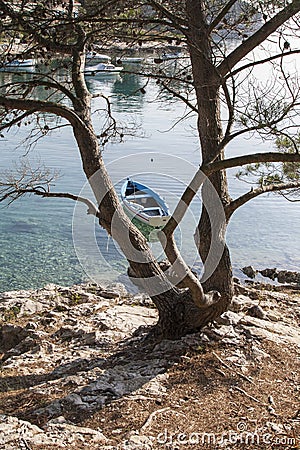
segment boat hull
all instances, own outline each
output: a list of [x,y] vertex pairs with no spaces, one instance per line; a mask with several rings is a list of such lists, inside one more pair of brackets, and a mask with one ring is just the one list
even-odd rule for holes
[[163,199],[154,191],[147,186],[131,180],[127,180],[123,185],[121,191],[121,197],[125,211],[131,219],[134,218],[140,222],[154,228],[162,228],[169,220],[170,216],[168,207]]
[[84,71],[85,76],[86,75],[94,75],[103,73],[104,74],[114,74],[119,73],[123,70],[123,66],[115,66],[112,64],[99,63],[99,64],[92,66],[87,66]]

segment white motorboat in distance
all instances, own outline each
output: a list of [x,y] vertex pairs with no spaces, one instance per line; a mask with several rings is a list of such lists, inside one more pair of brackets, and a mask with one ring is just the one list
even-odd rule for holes
[[178,59],[182,56],[180,52],[168,53],[164,52],[160,57],[163,61],[169,60],[173,60]]
[[18,59],[16,59],[9,61],[5,62],[3,65],[4,68],[17,68],[19,69],[33,67],[36,65],[36,60],[31,58],[27,59],[23,59],[25,60]]
[[116,61],[120,61],[122,63],[135,64],[139,64],[143,62],[144,60],[145,59],[141,57],[127,56],[123,56],[125,57],[121,57]]
[[85,75],[95,75],[101,73],[109,74],[110,73],[118,73],[122,71],[124,67],[120,66],[116,66],[110,63],[108,64],[104,63],[100,63],[92,66],[87,66],[84,70]]
[[90,52],[86,54],[86,60],[88,61],[92,61],[90,60],[97,61],[99,64],[100,62],[107,63],[111,63],[111,58],[109,55],[97,53],[98,52]]
[[150,188],[145,185],[128,178],[121,188],[121,197],[123,204],[124,210],[132,217],[143,223],[150,225],[151,227],[158,228],[163,227],[168,221],[170,217],[169,209],[167,205],[160,195]]
[[159,64],[163,62],[175,62],[181,58],[184,58],[184,56],[181,52],[169,53],[163,52],[162,54],[158,56],[153,58],[153,62],[157,64]]

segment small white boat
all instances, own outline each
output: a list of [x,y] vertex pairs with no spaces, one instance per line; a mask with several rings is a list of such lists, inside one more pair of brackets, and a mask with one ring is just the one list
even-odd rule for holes
[[143,62],[144,60],[144,58],[140,57],[133,57],[128,56],[128,57],[125,56],[118,59],[118,61],[121,61],[123,63],[136,63],[138,64]]
[[179,52],[172,53],[168,53],[164,52],[159,56],[153,58],[153,62],[158,64],[163,62],[170,61],[168,62],[176,61],[184,56]]
[[26,59],[22,60],[20,59],[16,59],[5,63],[4,66],[6,68],[22,68],[33,67],[37,64],[36,63],[35,59]]
[[178,59],[182,56],[180,52],[168,53],[164,52],[160,57],[163,61],[170,60],[174,60]]
[[91,60],[106,63],[111,63],[111,57],[105,54],[101,54],[96,52],[88,52],[86,55],[86,60],[90,61]]
[[99,63],[99,64],[92,66],[88,66],[84,69],[84,73],[87,75],[95,75],[99,73],[118,73],[122,71],[124,67],[120,66],[116,66],[110,63],[110,64],[103,63]]
[[170,217],[169,209],[167,205],[160,195],[150,188],[138,182],[132,180],[128,178],[121,188],[121,197],[125,211],[127,212],[130,217],[133,217],[143,223],[150,225],[151,227],[158,228],[163,227],[168,221]]

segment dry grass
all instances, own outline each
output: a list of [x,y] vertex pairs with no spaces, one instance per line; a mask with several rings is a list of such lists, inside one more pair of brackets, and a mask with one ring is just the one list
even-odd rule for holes
[[[246,365],[242,365],[231,359],[236,349],[231,345],[220,342],[209,343],[193,350],[189,349],[170,356],[170,365],[167,370],[168,378],[164,385],[166,389],[160,398],[137,394],[133,392],[128,396],[113,400],[101,409],[91,415],[84,415],[73,409],[65,412],[65,417],[78,425],[99,430],[108,438],[112,449],[123,449],[119,444],[137,431],[142,435],[153,437],[153,449],[211,448],[242,449],[262,449],[296,450],[300,448],[300,396],[299,367],[300,357],[299,348],[294,345],[277,344],[269,340],[255,341],[255,345],[262,351],[269,355],[260,359],[255,358],[253,352],[253,338],[245,337],[244,346],[239,348],[246,359]],[[34,361],[31,375],[22,375],[22,367],[0,371],[0,414],[7,414],[21,418],[43,426],[46,421],[41,418],[37,421],[32,412],[58,398],[63,398],[77,387],[65,384],[59,392],[54,390],[52,394],[45,395],[32,392],[30,387],[55,382],[55,378],[49,369],[42,374],[40,370],[43,361]],[[144,347],[136,346],[134,352],[129,346],[123,350],[125,358],[151,359],[151,347]],[[296,320],[284,301],[280,306],[282,314]],[[34,446],[30,444],[30,450],[55,450],[53,446]],[[89,450],[99,450],[102,446],[89,444]],[[220,447],[222,437],[229,439],[226,446]],[[87,448],[84,444],[77,443],[78,450]]]
[[[254,361],[250,371],[252,383],[242,378],[235,370],[231,370],[222,364],[212,352],[222,359],[226,353],[226,347],[222,345],[200,353],[188,354],[181,357],[181,362],[169,369],[169,377],[166,395],[158,402],[154,400],[122,399],[111,403],[88,419],[84,420],[82,424],[94,428],[100,427],[105,435],[114,441],[115,445],[127,436],[128,432],[142,429],[143,434],[158,437],[163,441],[167,435],[169,443],[172,439],[176,443],[176,436],[182,433],[192,441],[190,445],[178,446],[178,448],[197,448],[195,433],[199,433],[199,440],[206,433],[210,433],[218,439],[222,436],[229,435],[230,431],[241,439],[244,431],[254,434],[259,429],[269,430],[274,442],[269,445],[265,442],[247,448],[265,449],[270,448],[286,449],[299,448],[300,425],[299,378],[299,351],[291,346],[288,350],[267,341],[262,348],[271,356],[258,366]],[[276,435],[270,428],[270,422],[292,428],[286,434],[296,442],[291,445],[275,445]],[[245,448],[245,443],[233,444],[227,448]],[[156,448],[170,448],[158,443]],[[274,401],[274,406],[269,403],[270,395]]]

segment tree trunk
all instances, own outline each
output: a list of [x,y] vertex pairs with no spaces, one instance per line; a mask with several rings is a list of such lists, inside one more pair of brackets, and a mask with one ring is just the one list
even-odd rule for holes
[[212,322],[224,312],[224,301],[218,302],[211,306],[200,309],[196,306],[192,299],[190,292],[187,289],[174,294],[174,292],[165,292],[160,299],[152,297],[158,308],[159,312],[159,320],[156,328],[161,338],[168,339],[178,339],[187,334],[193,333],[200,330],[205,326]]
[[[197,327],[201,325],[201,320],[195,323],[195,318],[200,311],[195,305],[190,294],[177,289],[167,278],[152,254],[145,238],[124,213],[98,150],[98,142],[93,133],[88,133],[85,128],[73,130],[81,153],[84,170],[97,201],[99,212],[99,224],[117,241],[129,264],[129,274],[134,283],[150,295],[159,312],[159,319],[156,329],[160,338],[177,339],[189,332],[195,331]],[[193,308],[193,314],[190,313]]]
[[[192,63],[194,84],[198,106],[198,130],[201,146],[202,162],[205,163],[224,158],[224,153],[219,151],[219,145],[223,137],[220,109],[220,102],[219,93],[221,80],[212,59],[211,38],[204,11],[205,7],[202,1],[196,0],[187,0],[187,13],[189,20],[188,44]],[[220,292],[221,296],[220,307],[215,312],[223,311],[227,309],[233,293],[232,269],[229,251],[225,242],[226,223],[225,214],[223,218],[213,217],[218,215],[217,208],[214,212],[214,189],[217,194],[224,208],[229,202],[228,185],[225,171],[219,171],[214,174],[204,183],[202,191],[203,206],[199,223],[196,231],[195,240],[198,247],[200,257],[205,265],[205,271],[203,275],[203,285],[205,291],[216,290]]]
[[[181,289],[173,288],[173,289],[151,296],[151,297],[159,312],[159,319],[157,324],[153,330],[156,338],[165,339],[178,339],[187,334],[197,332],[205,326],[212,322],[224,312],[224,304],[223,300],[205,308],[201,308],[197,307],[193,300],[191,293],[188,289]],[[135,278],[135,274],[129,269],[129,274],[130,278],[134,284],[143,289],[143,285]]]
[[222,204],[227,203],[228,199],[228,190],[227,181],[220,173],[216,173],[209,179],[209,183],[205,183],[202,192],[203,204],[200,220],[195,235],[195,241],[198,248],[201,259],[204,263],[204,272],[201,281],[205,292],[213,290],[220,292],[224,303],[224,312],[227,308],[233,294],[233,286],[232,267],[229,249],[226,244],[226,234],[227,222],[224,214],[222,217],[218,217],[218,211],[215,217],[213,213],[208,214],[207,208],[203,205],[212,205],[214,201],[211,190],[215,189],[219,197],[223,200]]

